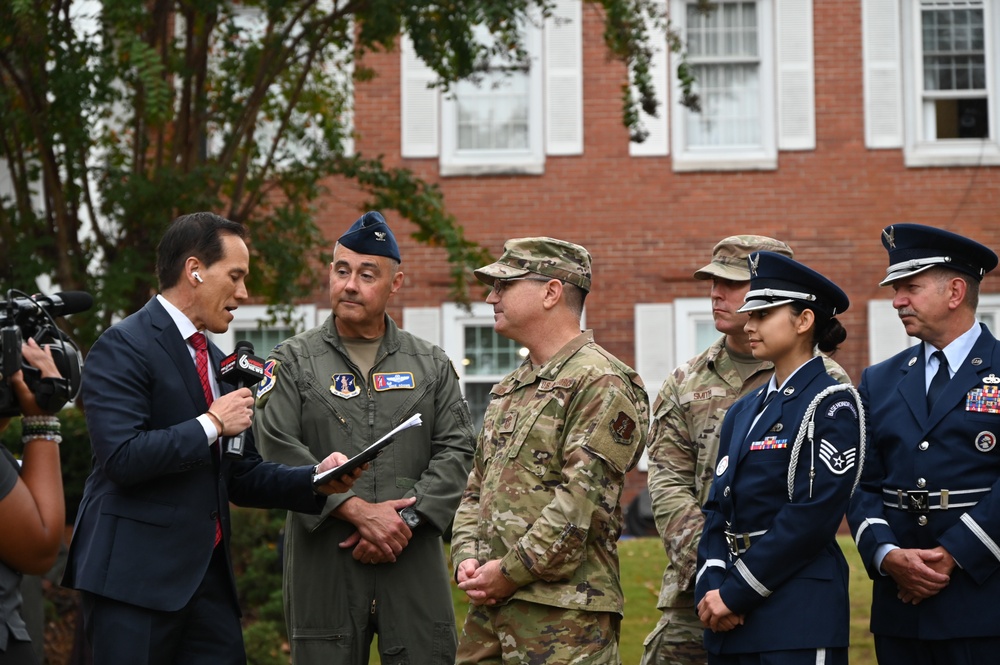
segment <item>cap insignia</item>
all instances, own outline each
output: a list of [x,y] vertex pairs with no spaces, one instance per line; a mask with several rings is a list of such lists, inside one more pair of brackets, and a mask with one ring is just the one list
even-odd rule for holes
[[377,241],[381,242],[385,242],[387,236],[386,232],[380,231],[374,231],[374,235],[375,235]]
[[757,277],[757,272],[759,261],[759,253],[749,256],[749,267],[752,277]]
[[895,249],[894,234],[894,227],[890,226],[882,232],[885,239],[888,244],[890,249]]

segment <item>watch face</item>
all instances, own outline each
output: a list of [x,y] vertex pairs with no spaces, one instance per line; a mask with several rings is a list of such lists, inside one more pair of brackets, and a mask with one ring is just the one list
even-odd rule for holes
[[404,522],[411,528],[414,528],[419,525],[421,520],[419,515],[411,509],[404,509],[399,513]]

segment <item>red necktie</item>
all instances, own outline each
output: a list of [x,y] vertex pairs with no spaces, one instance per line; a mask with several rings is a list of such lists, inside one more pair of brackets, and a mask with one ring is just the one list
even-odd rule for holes
[[[195,332],[190,336],[188,341],[196,351],[196,366],[208,408],[212,405],[214,398],[210,383],[208,361],[207,341],[205,335],[200,332]],[[216,524],[215,547],[222,541],[222,535],[221,522],[217,519]],[[216,454],[217,442],[213,442],[212,447],[213,456]]]

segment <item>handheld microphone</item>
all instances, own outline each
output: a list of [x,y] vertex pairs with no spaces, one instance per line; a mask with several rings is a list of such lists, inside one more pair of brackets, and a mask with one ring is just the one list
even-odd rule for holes
[[[220,379],[239,388],[246,387],[252,387],[264,378],[264,360],[254,355],[254,348],[251,342],[239,341],[233,353],[221,360],[219,375]],[[236,458],[242,457],[244,452],[244,441],[246,430],[224,440],[224,453],[227,457]]]

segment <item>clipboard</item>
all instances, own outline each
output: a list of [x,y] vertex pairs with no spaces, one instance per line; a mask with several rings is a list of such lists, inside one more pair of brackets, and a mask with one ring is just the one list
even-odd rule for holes
[[336,467],[314,475],[313,480],[314,487],[319,487],[333,480],[349,474],[358,468],[373,460],[389,445],[393,442],[396,434],[411,427],[422,425],[421,414],[417,413],[383,436],[365,449],[342,464]]

